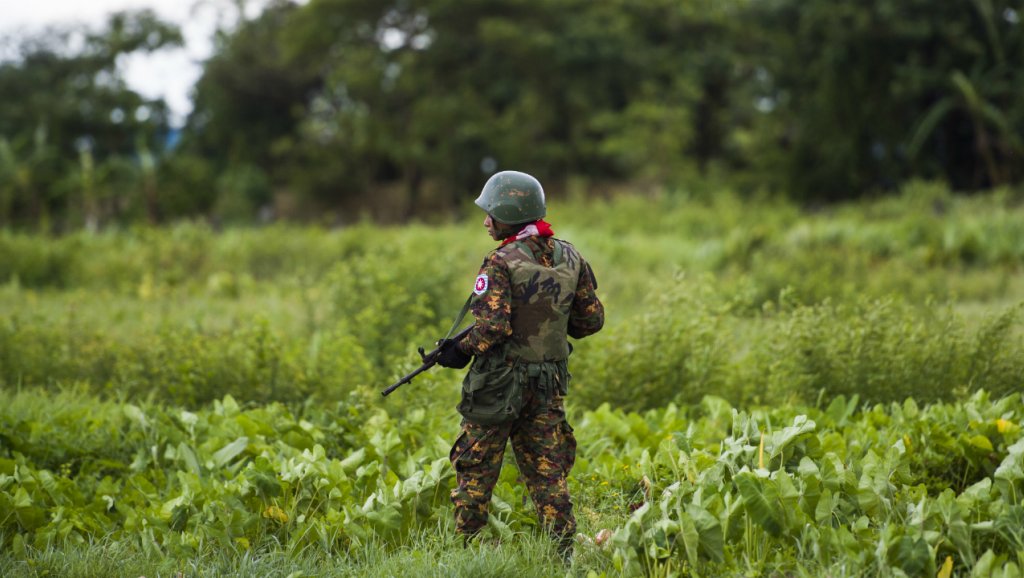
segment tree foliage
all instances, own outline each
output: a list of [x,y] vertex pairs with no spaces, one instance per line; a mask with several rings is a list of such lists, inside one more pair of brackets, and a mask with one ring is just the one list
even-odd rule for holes
[[[142,172],[143,166],[127,159],[161,149],[168,129],[168,109],[162,100],[150,100],[127,88],[117,69],[118,60],[125,55],[141,51],[151,52],[183,41],[177,28],[158,19],[151,11],[114,13],[103,30],[71,29],[23,39],[17,46],[15,59],[0,63],[0,94],[4,95],[0,112],[0,222],[4,225],[27,219],[45,223],[82,220],[91,226],[145,204],[133,190],[124,190],[125,173]],[[154,219],[155,205],[145,205]]]
[[760,62],[765,100],[772,108],[779,152],[771,156],[786,169],[778,174],[787,189],[809,200],[856,196],[872,190],[889,189],[911,177],[942,178],[961,189],[976,189],[1020,181],[1024,127],[1024,107],[1018,95],[1024,87],[1024,29],[1020,22],[1024,4],[1010,0],[965,0],[936,4],[922,0],[812,1],[773,0],[752,5],[756,21],[771,34]]
[[912,178],[944,180],[960,191],[1020,184],[1024,162],[1024,7],[1020,0],[958,0],[938,6],[924,0],[610,0],[602,3],[579,0],[271,0],[260,14],[217,32],[215,53],[205,64],[179,148],[162,155],[158,136],[166,127],[166,109],[125,89],[116,72],[117,54],[161,48],[179,37],[151,15],[117,15],[105,31],[92,34],[77,52],[59,36],[33,39],[21,58],[0,67],[5,106],[0,113],[0,216],[5,223],[42,221],[60,211],[71,225],[98,211],[89,191],[135,187],[141,213],[154,220],[185,215],[211,215],[224,220],[251,220],[258,209],[276,205],[279,216],[325,215],[347,222],[365,215],[388,221],[456,209],[490,172],[506,168],[529,170],[555,191],[616,182],[687,188],[703,179],[726,180],[742,192],[768,189],[812,204],[891,191]]

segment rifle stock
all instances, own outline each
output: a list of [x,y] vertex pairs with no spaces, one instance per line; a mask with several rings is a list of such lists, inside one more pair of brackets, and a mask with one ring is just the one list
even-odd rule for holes
[[422,360],[422,365],[381,392],[382,396],[386,397],[395,390],[401,386],[412,381],[419,374],[431,368],[436,364],[442,348],[449,341],[459,341],[467,335],[474,325],[470,325],[448,340],[443,339],[438,342],[436,348],[426,354],[421,346],[418,350]]

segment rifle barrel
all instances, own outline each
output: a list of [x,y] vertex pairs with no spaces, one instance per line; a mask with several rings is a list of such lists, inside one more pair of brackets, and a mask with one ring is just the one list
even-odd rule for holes
[[436,362],[432,361],[422,365],[416,370],[400,379],[399,381],[382,391],[382,396],[386,397],[388,395],[401,386],[412,381],[419,374],[436,364]]
[[[381,392],[384,398],[401,386],[412,381],[418,375],[436,365],[436,360],[442,346],[439,344],[435,349],[423,356],[424,362],[420,367],[411,373],[403,377],[397,382]],[[472,323],[450,339],[450,341],[459,341],[469,333],[473,326]]]

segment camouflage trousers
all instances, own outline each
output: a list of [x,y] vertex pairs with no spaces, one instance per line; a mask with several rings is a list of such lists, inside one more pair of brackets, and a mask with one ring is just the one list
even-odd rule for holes
[[542,526],[560,543],[563,549],[569,548],[576,529],[567,482],[567,477],[575,461],[576,441],[571,427],[566,420],[562,395],[546,395],[529,387],[524,390],[524,405],[519,417],[509,423],[493,426],[483,426],[463,420],[461,432],[450,453],[450,459],[456,472],[457,487],[450,493],[455,509],[456,530],[469,539],[486,525],[490,500],[502,466],[506,444],[510,439],[519,471],[525,481]]

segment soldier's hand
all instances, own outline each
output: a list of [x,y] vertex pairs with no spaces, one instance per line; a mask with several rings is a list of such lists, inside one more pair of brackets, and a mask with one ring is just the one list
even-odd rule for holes
[[443,367],[457,369],[461,369],[467,366],[471,360],[471,356],[465,353],[457,346],[457,342],[453,340],[449,340],[441,343],[441,349],[436,362]]

